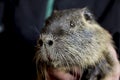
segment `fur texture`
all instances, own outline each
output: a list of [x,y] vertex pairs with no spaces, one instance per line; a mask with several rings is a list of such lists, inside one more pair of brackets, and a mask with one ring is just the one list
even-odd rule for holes
[[109,75],[112,70],[113,64],[114,66],[114,61],[111,56],[109,52],[107,46],[108,48],[107,44],[109,44],[113,45],[112,42],[113,42],[112,39],[111,35],[96,22],[92,15],[87,8],[82,8],[84,9],[71,9],[59,11],[55,11],[51,17],[46,21],[45,27],[40,35],[40,37],[37,43],[37,49],[38,49],[35,56],[36,60],[36,65],[38,73],[38,80],[42,80],[45,79],[46,75],[46,72],[47,68],[51,67],[52,68],[57,68],[66,71],[70,71],[71,69],[71,67],[76,66],[80,68],[81,70],[82,76],[84,76],[84,79],[83,77],[80,79],[85,80],[100,80],[104,79],[105,76]]

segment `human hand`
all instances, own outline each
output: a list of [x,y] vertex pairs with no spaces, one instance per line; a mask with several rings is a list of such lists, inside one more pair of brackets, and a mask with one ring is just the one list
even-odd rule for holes
[[115,65],[113,67],[113,73],[112,71],[111,75],[107,76],[104,80],[120,80],[120,62],[118,61],[118,57],[116,52],[112,45],[108,45],[108,47],[109,51],[112,56],[114,60]]
[[48,69],[48,71],[47,80],[78,80],[80,77],[80,71],[77,67],[73,67],[72,70],[74,72],[69,73],[71,72],[60,71],[62,70],[56,69]]

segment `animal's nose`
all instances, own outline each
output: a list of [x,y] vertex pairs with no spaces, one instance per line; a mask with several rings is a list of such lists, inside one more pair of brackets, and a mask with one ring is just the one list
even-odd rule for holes
[[[47,44],[50,46],[54,45],[53,44],[53,40],[47,40]],[[40,44],[38,45],[43,46],[43,42],[40,38],[39,43]]]
[[53,45],[53,41],[52,40],[48,40],[48,45],[51,46]]
[[40,38],[39,43],[39,45],[42,46],[43,44],[43,42]]

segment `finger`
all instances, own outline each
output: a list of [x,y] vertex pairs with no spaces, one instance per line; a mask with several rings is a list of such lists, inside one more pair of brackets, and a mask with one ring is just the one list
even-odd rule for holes
[[119,80],[120,76],[120,64],[118,60],[117,54],[113,46],[112,45],[108,45],[108,47],[109,51],[112,56],[114,60],[114,64],[113,69],[114,69],[111,76],[108,76],[106,80]]
[[49,71],[48,69],[48,74],[51,79],[51,80],[55,80],[53,79],[58,80],[76,80],[76,78],[72,75],[68,73],[55,69],[50,69]]

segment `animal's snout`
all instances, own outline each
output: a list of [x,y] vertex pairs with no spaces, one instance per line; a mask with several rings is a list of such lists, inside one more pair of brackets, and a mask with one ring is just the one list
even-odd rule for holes
[[39,45],[42,46],[43,46],[43,45],[46,41],[47,45],[52,46],[53,44],[53,40],[51,40],[43,41],[41,38],[39,41]]

